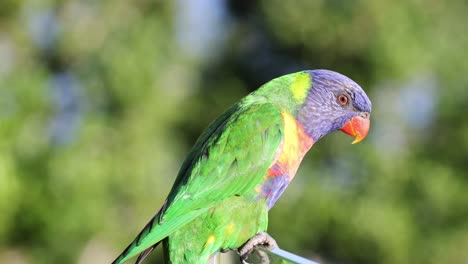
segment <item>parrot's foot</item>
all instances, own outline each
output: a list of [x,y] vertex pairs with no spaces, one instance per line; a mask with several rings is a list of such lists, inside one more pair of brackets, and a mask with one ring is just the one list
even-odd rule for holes
[[241,261],[243,264],[247,264],[247,259],[250,253],[254,250],[258,248],[263,248],[269,250],[271,250],[275,248],[279,248],[276,242],[268,233],[265,232],[261,232],[256,235],[248,240],[243,246],[238,249],[238,253],[240,256]]

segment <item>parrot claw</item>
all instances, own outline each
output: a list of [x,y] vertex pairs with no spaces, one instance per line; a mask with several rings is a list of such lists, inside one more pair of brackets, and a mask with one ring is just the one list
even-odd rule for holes
[[256,249],[259,248],[263,248],[269,250],[271,250],[275,248],[279,248],[276,242],[268,233],[264,232],[260,232],[248,240],[243,246],[238,249],[238,254],[240,255],[241,263],[244,264],[248,264],[247,259],[251,252]]

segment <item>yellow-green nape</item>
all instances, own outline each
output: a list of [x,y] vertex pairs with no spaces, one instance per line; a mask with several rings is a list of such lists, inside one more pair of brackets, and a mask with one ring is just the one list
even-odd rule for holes
[[290,87],[294,100],[295,99],[298,104],[303,104],[307,96],[308,91],[311,85],[311,75],[307,72],[300,72],[295,74],[296,75]]

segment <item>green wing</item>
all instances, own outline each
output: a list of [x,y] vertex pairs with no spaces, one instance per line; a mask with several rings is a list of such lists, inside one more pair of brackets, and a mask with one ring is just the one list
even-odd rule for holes
[[276,152],[282,139],[283,129],[281,114],[278,108],[269,102],[257,102],[246,104],[244,100],[232,107],[208,127],[198,140],[182,166],[166,202],[162,208],[114,263],[120,263],[154,245],[222,200],[235,195],[252,195],[252,191],[261,180],[274,160]]

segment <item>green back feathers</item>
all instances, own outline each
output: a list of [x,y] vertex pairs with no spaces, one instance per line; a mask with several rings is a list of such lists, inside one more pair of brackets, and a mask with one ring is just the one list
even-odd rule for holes
[[257,183],[254,178],[261,179],[274,157],[275,152],[281,141],[282,135],[282,120],[278,109],[270,103],[257,103],[249,105],[242,105],[233,112],[228,110],[229,116],[220,124],[216,121],[198,141],[184,167],[178,177],[177,182],[170,194],[167,207],[162,218],[163,223],[192,211],[210,207],[222,200],[233,195],[243,195],[253,189]]
[[282,76],[272,80],[261,87],[253,94],[264,97],[268,101],[275,104],[279,108],[288,112],[293,115],[295,115],[297,108],[304,103],[307,97],[309,89],[311,88],[311,75],[306,71],[299,72]]

